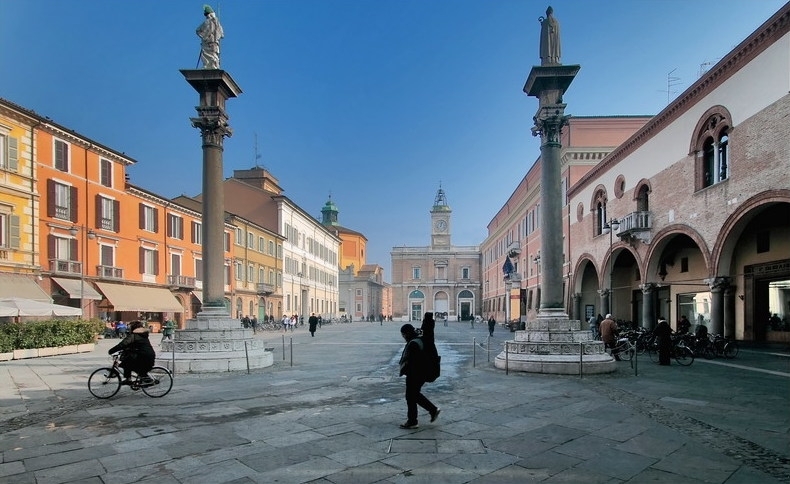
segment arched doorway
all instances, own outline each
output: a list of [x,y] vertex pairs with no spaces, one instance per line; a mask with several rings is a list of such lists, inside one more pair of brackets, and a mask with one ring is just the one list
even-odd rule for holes
[[424,302],[425,297],[422,291],[418,290],[414,290],[409,294],[408,301],[410,320],[415,321],[420,321],[422,317]]
[[468,290],[462,290],[458,295],[458,312],[460,316],[461,320],[468,320],[474,318],[474,296],[472,292]]
[[448,294],[443,291],[439,291],[434,294],[433,310],[435,314],[434,317],[437,318],[444,318],[445,314],[449,312],[449,301]]

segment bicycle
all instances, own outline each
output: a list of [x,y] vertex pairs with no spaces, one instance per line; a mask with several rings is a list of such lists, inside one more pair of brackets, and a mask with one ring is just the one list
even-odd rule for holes
[[[95,370],[88,379],[88,387],[91,394],[100,399],[108,399],[118,393],[122,385],[122,370],[120,364],[120,353],[112,354],[113,360],[112,367],[105,367]],[[147,373],[152,381],[145,382],[136,372],[129,386],[134,391],[142,390],[148,396],[154,398],[161,398],[169,393],[173,384],[173,377],[169,370],[160,366],[155,366]]]
[[[670,358],[674,359],[679,364],[683,366],[689,366],[694,362],[695,356],[694,351],[687,346],[684,336],[680,335],[674,335],[671,337]],[[659,362],[658,352],[658,348],[657,344],[655,348],[650,348],[648,352],[650,357],[653,362]]]
[[614,346],[611,350],[612,356],[616,355],[622,360],[627,361],[631,361],[637,351],[636,344],[626,335],[625,335],[618,338]]

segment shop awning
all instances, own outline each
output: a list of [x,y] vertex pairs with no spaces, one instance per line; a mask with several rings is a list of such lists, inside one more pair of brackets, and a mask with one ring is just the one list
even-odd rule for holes
[[32,276],[5,273],[7,274],[0,274],[0,298],[20,298],[50,303],[52,302],[52,298],[36,283]]
[[96,282],[98,288],[104,295],[110,303],[115,311],[169,312],[183,312],[184,310],[181,305],[172,293],[168,289],[105,283]]
[[70,298],[75,299],[84,299],[101,300],[102,296],[87,282],[83,284],[82,280],[58,278],[53,277],[52,280],[58,284],[63,290],[67,292]]
[[192,295],[197,299],[200,304],[204,303],[203,302],[203,296],[202,291],[192,291]]

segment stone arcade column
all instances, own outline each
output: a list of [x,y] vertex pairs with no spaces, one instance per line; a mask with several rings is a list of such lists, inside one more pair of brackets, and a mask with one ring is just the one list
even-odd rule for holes
[[648,283],[641,285],[642,295],[643,293],[642,303],[641,326],[648,329],[653,329],[655,325],[654,291],[656,287],[656,283]]
[[709,330],[709,334],[719,334],[724,335],[724,291],[729,286],[730,280],[728,277],[716,277],[705,281],[710,285],[711,295],[711,320]]
[[590,331],[581,331],[580,320],[570,320],[564,308],[562,266],[563,260],[561,172],[561,131],[569,118],[564,113],[566,105],[562,100],[563,95],[580,69],[579,65],[563,65],[559,62],[560,54],[559,23],[552,15],[554,11],[549,7],[546,18],[541,17],[541,66],[533,66],[523,89],[526,94],[538,98],[539,107],[534,117],[533,135],[541,137],[541,261],[542,267],[540,307],[536,318],[526,323],[526,330],[516,332],[514,341],[505,343],[507,349],[497,356],[494,366],[515,371],[562,374],[579,374],[580,351],[584,351],[583,358],[584,373],[607,373],[615,370],[614,360],[604,352],[603,343],[591,340]]
[[232,135],[225,109],[225,101],[240,94],[241,90],[228,73],[219,69],[180,70],[188,83],[198,92],[200,104],[196,107],[197,117],[191,118],[192,125],[201,131],[203,154],[202,232],[203,292],[203,308],[195,319],[186,321],[186,329],[177,331],[174,342],[164,342],[157,363],[167,367],[176,373],[207,372],[218,372],[267,367],[273,365],[273,354],[265,350],[263,340],[253,338],[253,330],[243,328],[238,320],[231,318],[225,306],[224,291],[224,203],[223,180],[223,139]]

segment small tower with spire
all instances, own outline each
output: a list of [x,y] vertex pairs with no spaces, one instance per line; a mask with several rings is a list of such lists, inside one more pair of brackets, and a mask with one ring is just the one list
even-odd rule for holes
[[431,211],[431,222],[432,226],[431,237],[431,246],[434,248],[449,249],[451,245],[451,209],[449,205],[444,191],[440,182]]
[[338,220],[338,216],[339,212],[338,208],[334,203],[331,198],[331,193],[328,200],[322,209],[322,224],[326,226],[335,226],[339,225]]

